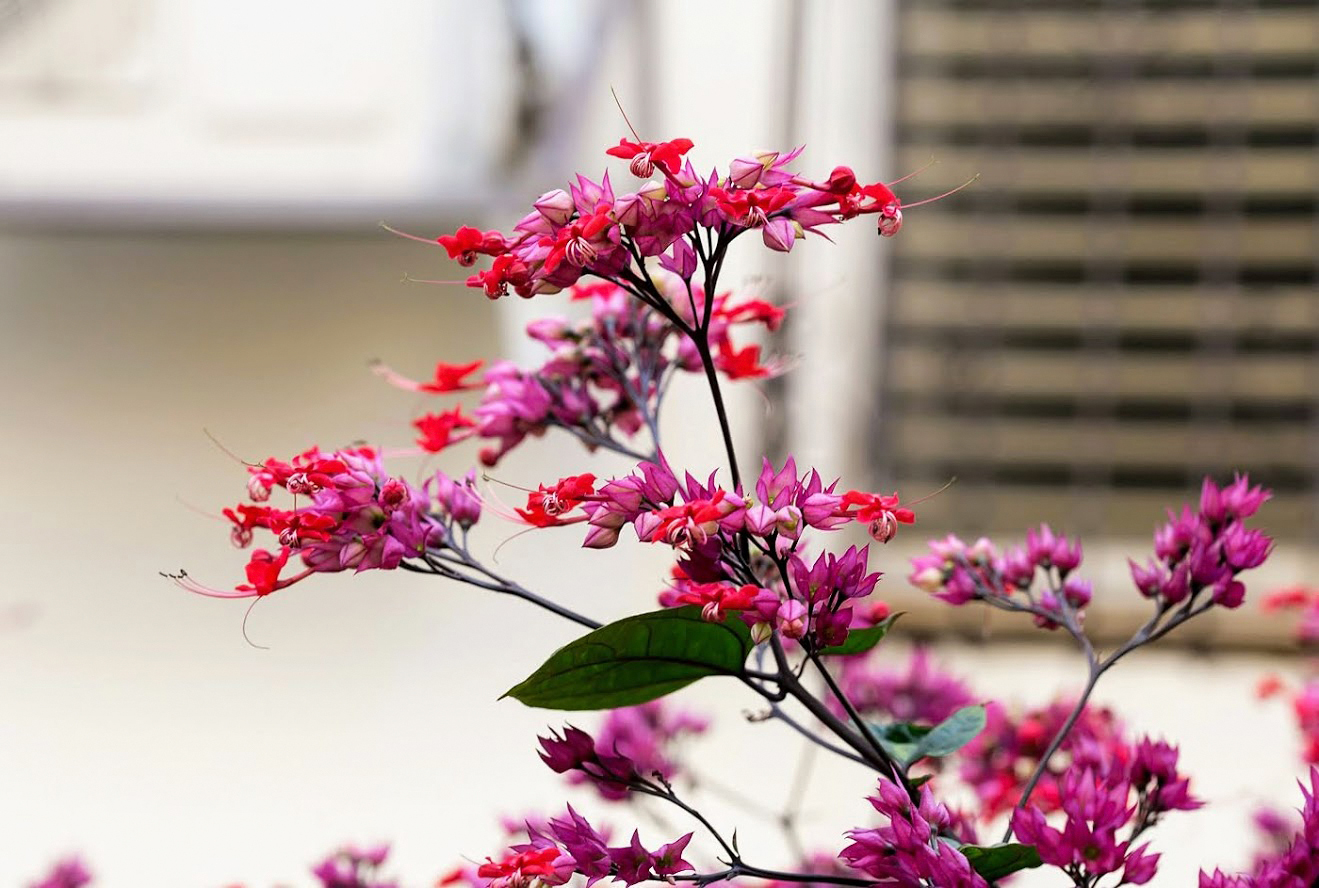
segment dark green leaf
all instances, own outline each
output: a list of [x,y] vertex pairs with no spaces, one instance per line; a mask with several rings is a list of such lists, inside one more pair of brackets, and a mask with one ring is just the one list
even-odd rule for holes
[[991,883],[1020,870],[1042,866],[1042,861],[1034,846],[1014,843],[988,846],[963,845],[959,849],[967,858],[972,867],[987,881]]
[[922,757],[941,757],[949,755],[960,749],[972,740],[986,727],[986,712],[983,704],[976,704],[959,709],[939,724],[928,730],[918,742],[915,756],[912,761]]
[[664,696],[708,675],[739,675],[753,645],[747,628],[736,616],[722,623],[704,622],[697,607],[682,607],[628,617],[600,628],[560,648],[532,675],[505,693],[529,706],[563,710],[606,709],[638,704]]
[[842,644],[823,648],[819,650],[819,654],[832,655],[850,655],[862,653],[876,646],[885,636],[902,613],[895,613],[877,625],[863,629],[851,630]]

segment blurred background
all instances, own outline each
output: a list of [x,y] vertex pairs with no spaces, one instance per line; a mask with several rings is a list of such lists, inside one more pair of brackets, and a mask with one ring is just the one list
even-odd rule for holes
[[[536,356],[516,335],[529,318],[563,310],[553,298],[493,304],[463,288],[399,282],[402,276],[462,279],[440,251],[387,235],[378,221],[430,238],[466,223],[507,229],[535,195],[606,167],[603,150],[626,134],[611,87],[644,138],[693,138],[698,169],[759,148],[807,144],[802,170],[852,165],[863,180],[892,179],[938,161],[899,190],[910,203],[980,175],[972,189],[910,212],[900,236],[881,243],[864,223],[779,256],[744,247],[727,277],[796,307],[775,348],[797,356],[795,373],[771,387],[737,389],[733,406],[744,457],[788,452],[853,486],[931,493],[957,477],[875,561],[889,573],[884,595],[984,695],[1038,703],[1080,687],[1084,666],[1069,648],[1011,622],[932,605],[904,587],[905,560],[927,536],[991,534],[1011,541],[1042,520],[1085,539],[1096,637],[1116,640],[1139,618],[1123,558],[1144,554],[1163,507],[1195,499],[1202,474],[1245,470],[1277,491],[1263,518],[1280,545],[1242,612],[1210,617],[1117,669],[1098,691],[1135,729],[1175,739],[1207,807],[1160,827],[1161,884],[1189,884],[1198,865],[1245,866],[1251,854],[1250,811],[1263,800],[1293,807],[1300,745],[1286,702],[1254,700],[1263,674],[1303,675],[1288,621],[1258,613],[1260,593],[1315,576],[1319,513],[1319,220],[1319,14],[1312,3],[1283,0],[741,0],[308,3],[276,0],[0,0],[0,459],[15,471],[0,527],[0,885],[23,885],[59,854],[81,852],[108,887],[304,884],[306,863],[341,841],[392,840],[406,885],[427,885],[459,859],[493,852],[499,814],[558,806],[564,792],[533,754],[535,733],[562,719],[494,699],[575,633],[526,607],[410,576],[327,577],[262,601],[241,635],[243,605],[187,596],[156,573],[181,567],[213,586],[237,582],[244,563],[216,514],[242,497],[245,473],[225,449],[250,461],[359,440],[406,447],[423,403],[370,375],[373,358],[420,377],[438,360]],[[578,553],[571,538],[532,535],[503,547],[500,566],[605,620],[648,607],[667,567],[662,552]],[[721,763],[721,780],[784,795],[798,741],[776,725],[744,725],[737,714],[754,701],[717,684],[682,696],[723,716],[699,750]],[[804,827],[826,849],[864,815],[865,773],[818,769]],[[699,386],[673,397],[666,444],[676,465],[707,466],[719,446]],[[588,468],[602,475],[625,468],[551,437],[500,465],[500,478],[522,485]],[[777,835],[714,803],[748,848],[781,859]],[[459,451],[438,464],[458,472],[473,456]],[[509,534],[491,523],[489,549]]]

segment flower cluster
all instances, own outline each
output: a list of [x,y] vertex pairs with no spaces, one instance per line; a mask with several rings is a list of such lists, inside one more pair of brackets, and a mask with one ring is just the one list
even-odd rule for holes
[[1061,829],[1048,824],[1044,811],[1033,805],[1015,810],[1011,827],[1018,838],[1035,846],[1044,862],[1065,870],[1077,886],[1092,886],[1101,876],[1123,870],[1118,884],[1145,884],[1156,874],[1159,855],[1148,852],[1148,843],[1135,846],[1135,840],[1168,812],[1176,810],[1193,810],[1203,804],[1189,794],[1189,781],[1177,772],[1177,750],[1165,743],[1144,739],[1125,755],[1104,765],[1073,765],[1062,778],[1057,806],[1066,820]]
[[351,846],[344,847],[331,854],[312,869],[312,873],[319,881],[322,888],[398,888],[398,882],[391,879],[387,880],[379,875],[379,870],[385,862],[390,850],[388,845],[377,845],[361,849]]
[[28,888],[81,888],[91,884],[93,880],[89,871],[78,858],[70,858],[56,863],[43,878],[30,884]]
[[[452,538],[456,526],[461,532],[478,521],[481,502],[474,491],[474,475],[459,483],[439,472],[419,489],[403,478],[388,475],[376,449],[357,447],[326,453],[313,448],[286,462],[272,458],[249,468],[248,494],[252,502],[222,511],[231,524],[231,541],[239,548],[249,547],[257,530],[272,533],[279,545],[278,551],[255,549],[246,568],[247,582],[227,591],[198,584],[184,572],[171,577],[186,589],[208,596],[226,598],[262,597],[320,572],[397,568],[404,559],[418,556]],[[282,488],[294,498],[291,509],[266,504],[275,488]],[[295,551],[303,568],[290,575],[283,575]]]
[[[1031,612],[1039,626],[1051,629],[1071,621],[1079,624],[1092,595],[1091,584],[1072,574],[1082,561],[1082,545],[1054,532],[1047,524],[1027,532],[1025,545],[1010,547],[1001,556],[989,539],[981,538],[969,546],[954,535],[930,543],[930,553],[913,559],[910,582],[954,606],[980,600],[1005,609]],[[1043,578],[1043,588],[1036,590],[1037,578]]]
[[1319,588],[1297,584],[1276,590],[1262,600],[1262,609],[1266,612],[1301,609],[1302,615],[1297,631],[1297,638],[1304,646],[1319,643]]
[[[1066,722],[1073,707],[1072,700],[1059,700],[1045,706],[1029,709],[1015,716],[999,703],[991,703],[986,707],[987,723],[985,730],[963,749],[959,776],[975,791],[983,818],[991,819],[1017,805],[1031,775],[1036,769],[1050,743]],[[1062,783],[1066,775],[1074,769],[1085,768],[1106,772],[1127,760],[1130,751],[1122,736],[1122,725],[1110,709],[1086,705],[1041,776],[1031,796],[1031,804],[1046,812],[1056,810],[1063,796]]]
[[[1245,597],[1239,574],[1265,561],[1273,541],[1245,523],[1271,494],[1240,476],[1224,488],[1206,479],[1197,510],[1186,506],[1155,533],[1155,560],[1131,568],[1137,588],[1154,602],[1154,615],[1129,641],[1102,658],[1081,629],[1092,586],[1078,575],[1082,546],[1044,524],[1001,553],[989,540],[940,539],[912,563],[911,582],[952,605],[978,601],[1066,630],[1086,657],[1090,678],[1081,697],[1014,716],[997,703],[983,711],[966,685],[934,669],[923,649],[901,670],[886,670],[854,655],[882,642],[889,608],[873,597],[882,573],[870,567],[870,546],[816,547],[824,533],[859,524],[874,542],[887,543],[916,516],[896,495],[841,488],[817,471],[763,459],[757,477],[743,476],[720,385],[727,379],[765,378],[786,368],[743,337],[748,326],[776,330],[785,312],[759,299],[736,299],[718,286],[730,243],[753,230],[771,250],[788,252],[803,235],[867,214],[886,237],[901,229],[904,209],[888,184],[862,185],[847,166],[815,181],[789,170],[801,151],[755,153],[701,176],[689,160],[690,140],[647,142],[637,137],[609,149],[642,183],[618,195],[608,175],[544,194],[510,233],[463,227],[437,242],[463,266],[490,261],[466,281],[492,298],[570,291],[581,319],[544,318],[526,329],[550,354],[532,370],[504,362],[439,363],[432,378],[421,382],[378,364],[378,374],[410,392],[456,397],[416,420],[418,453],[437,453],[465,440],[478,441],[480,462],[491,467],[514,448],[555,428],[638,463],[627,475],[602,480],[589,471],[538,482],[518,509],[477,493],[474,472],[459,480],[439,473],[418,484],[388,473],[374,448],[318,449],[249,467],[248,501],[225,512],[235,545],[249,547],[258,531],[271,533],[278,546],[253,552],[244,584],[223,592],[174,576],[187,589],[224,598],[261,597],[320,572],[404,568],[516,597],[588,628],[505,695],[531,705],[562,709],[644,703],[613,710],[595,736],[571,725],[540,739],[540,757],[550,768],[612,802],[642,796],[672,804],[708,834],[723,869],[701,872],[684,858],[691,832],[651,850],[636,832],[622,845],[570,807],[556,819],[529,818],[509,832],[506,851],[440,880],[480,888],[552,888],[570,882],[689,882],[701,888],[748,877],[775,884],[981,888],[1043,860],[1080,888],[1151,881],[1160,856],[1138,841],[1169,812],[1198,807],[1170,744],[1127,740],[1114,714],[1087,704],[1096,682],[1118,659],[1214,606],[1237,607]],[[795,873],[755,865],[670,783],[680,771],[675,741],[705,729],[705,721],[666,708],[657,699],[683,683],[734,677],[767,705],[748,720],[780,720],[810,742],[878,774],[877,825],[856,827],[833,859],[807,858]],[[675,559],[657,611],[603,625],[500,575],[471,555],[466,538],[484,511],[533,529],[582,524],[584,548],[614,547],[629,524],[639,543],[671,547]],[[708,385],[725,450],[728,481],[672,469],[660,444],[660,410],[670,383],[678,373],[699,373]],[[1203,876],[1207,887],[1314,885],[1319,813],[1313,789],[1306,792],[1303,830],[1244,877]],[[378,875],[387,849],[338,851],[313,870],[324,888],[393,888]],[[959,778],[980,805],[969,815],[947,807],[935,789]],[[1009,831],[996,846],[977,846],[974,825],[1010,812]],[[801,849],[790,809],[774,817],[792,848]],[[1297,706],[1319,735],[1319,706]],[[277,487],[293,498],[288,508],[269,503]],[[81,869],[51,888],[81,884]]]
[[1217,870],[1212,873],[1200,872],[1199,888],[1307,888],[1319,881],[1319,768],[1312,767],[1309,772],[1310,786],[1300,785],[1304,801],[1300,810],[1301,824],[1289,841],[1282,843],[1276,852],[1259,857],[1250,873],[1229,875]]
[[[640,458],[631,442],[643,428],[657,438],[656,416],[674,373],[703,371],[702,358],[689,329],[706,316],[707,296],[703,287],[683,288],[673,276],[656,275],[649,278],[669,312],[689,328],[686,332],[658,310],[633,298],[622,286],[602,280],[574,285],[569,298],[589,304],[590,318],[576,323],[563,318],[541,318],[527,325],[527,335],[551,351],[548,360],[530,371],[503,360],[482,371],[482,362],[457,365],[440,362],[431,381],[415,381],[379,363],[375,371],[394,385],[412,391],[440,395],[483,389],[480,401],[468,416],[458,407],[425,414],[414,421],[419,449],[433,454],[472,437],[483,442],[478,459],[490,467],[529,437],[538,437],[551,428],[561,428],[576,436],[590,449],[601,447]],[[735,299],[730,293],[720,293],[710,298],[707,335],[713,366],[730,380],[774,377],[784,369],[781,362],[762,360],[758,344],[736,344],[733,334],[739,328],[759,325],[772,332],[781,325],[785,311],[757,298]]]
[[1240,607],[1245,595],[1245,585],[1236,577],[1243,571],[1261,565],[1271,552],[1272,540],[1260,530],[1248,528],[1244,524],[1272,494],[1266,488],[1250,485],[1247,476],[1237,475],[1232,484],[1220,488],[1211,478],[1204,479],[1198,511],[1186,504],[1178,514],[1169,510],[1169,521],[1154,531],[1155,558],[1142,565],[1130,562],[1132,578],[1142,594],[1166,610],[1186,600],[1193,601],[1207,588],[1213,603],[1229,608]]
[[585,876],[587,886],[606,878],[628,886],[651,880],[665,881],[676,874],[694,869],[681,855],[692,837],[689,833],[652,851],[644,848],[636,831],[627,845],[611,847],[606,834],[598,830],[569,805],[565,814],[541,824],[526,823],[527,841],[512,845],[500,860],[488,859],[473,872],[462,868],[440,884],[465,881],[473,888],[525,888],[562,885],[575,875]]
[[[839,685],[857,711],[864,715],[879,716],[893,721],[933,725],[942,721],[958,709],[978,699],[961,679],[943,670],[933,662],[929,650],[922,646],[916,648],[904,666],[893,668],[884,665],[890,658],[862,656],[844,658],[838,676]],[[829,702],[838,714],[842,714],[841,704],[832,697]]]
[[567,726],[562,734],[539,738],[542,747],[541,758],[555,773],[569,773],[572,783],[589,782],[606,800],[624,799],[638,780],[654,777],[667,782],[677,774],[678,766],[670,753],[671,745],[684,736],[704,732],[709,725],[706,719],[683,710],[674,710],[659,700],[637,706],[614,709],[607,714],[596,737],[572,726]]
[[[1171,626],[1214,605],[1236,608],[1244,601],[1245,587],[1238,574],[1262,564],[1272,549],[1271,537],[1244,524],[1272,494],[1266,488],[1250,486],[1247,476],[1238,475],[1232,484],[1221,488],[1210,478],[1204,479],[1199,510],[1184,505],[1180,513],[1169,512],[1169,521],[1154,532],[1156,560],[1130,564],[1133,580],[1140,593],[1155,602],[1160,617],[1184,602],[1190,602]],[[1024,546],[1013,546],[1000,555],[990,540],[982,538],[969,545],[954,535],[930,543],[930,553],[913,559],[910,582],[953,605],[979,600],[1000,609],[1030,613],[1038,626],[1051,629],[1063,626],[1077,634],[1093,592],[1091,584],[1073,574],[1083,558],[1080,544],[1054,532],[1047,524],[1028,533]],[[1039,577],[1045,578],[1041,589],[1035,589]],[[1210,590],[1207,600],[1200,599],[1203,590]]]
[[686,156],[693,143],[686,138],[654,143],[636,139],[607,150],[609,155],[630,160],[629,172],[644,181],[636,190],[617,195],[607,172],[598,182],[580,175],[566,188],[545,192],[509,234],[464,227],[437,240],[452,259],[471,267],[481,255],[491,258],[490,268],[471,275],[466,283],[496,300],[512,291],[523,297],[560,291],[587,275],[630,284],[645,274],[644,264],[648,258],[689,282],[701,264],[709,275],[729,240],[749,230],[759,230],[765,247],[787,253],[805,233],[862,215],[876,215],[880,235],[895,235],[902,224],[902,204],[892,190],[882,183],[861,185],[850,167],[836,167],[825,180],[810,180],[787,169],[802,151],[762,152],[733,160],[725,173],[699,174]]
[[905,886],[937,885],[943,888],[987,888],[988,884],[972,867],[965,856],[955,846],[961,839],[953,830],[954,816],[945,805],[937,801],[929,790],[923,787],[918,790],[919,800],[916,804],[907,791],[892,781],[880,777],[877,794],[868,799],[882,818],[882,825],[873,828],[852,830],[847,833],[852,842],[838,855],[851,866],[874,878],[879,884]]
[[[809,562],[799,552],[805,530],[832,531],[852,522],[862,522],[881,543],[892,539],[898,524],[915,521],[912,511],[900,505],[898,496],[852,491],[835,493],[837,482],[825,486],[817,470],[800,476],[792,457],[778,470],[766,459],[752,492],[719,486],[713,473],[703,482],[688,473],[681,482],[662,456],[655,462],[644,462],[632,474],[608,481],[582,505],[589,527],[584,546],[601,549],[615,545],[624,526],[631,523],[640,542],[668,544],[680,553],[671,588],[659,597],[664,606],[697,605],[707,620],[718,621],[738,611],[760,642],[776,631],[792,641],[810,636],[820,647],[841,644],[853,625],[867,625],[869,613],[856,613],[852,603],[872,594],[881,575],[868,569],[868,547],[851,547],[841,555],[825,552]],[[750,558],[742,543],[755,548],[758,557]]]

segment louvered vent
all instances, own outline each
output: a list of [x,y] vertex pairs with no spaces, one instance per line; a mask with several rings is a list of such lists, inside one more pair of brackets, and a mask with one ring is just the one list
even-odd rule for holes
[[1317,538],[1319,451],[1319,213],[1319,8],[1309,2],[1094,2],[1051,0],[910,0],[901,5],[897,135],[902,170],[917,169],[935,157],[939,164],[901,187],[908,202],[981,174],[972,189],[909,213],[895,247],[885,340],[885,390],[878,449],[882,473],[912,492],[959,482],[924,507],[931,521],[969,531],[1018,529],[1042,518],[1089,534],[1146,534],[1165,504],[1196,490],[1200,474],[1245,469],[1278,491],[1267,522],[1281,536]]

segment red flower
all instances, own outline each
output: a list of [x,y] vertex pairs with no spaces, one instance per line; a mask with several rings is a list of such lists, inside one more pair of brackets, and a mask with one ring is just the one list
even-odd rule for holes
[[614,157],[633,160],[630,169],[638,178],[648,178],[652,175],[654,167],[658,166],[671,175],[675,175],[680,167],[682,157],[693,147],[694,143],[690,139],[680,138],[661,143],[637,142],[622,139],[617,146],[607,149],[606,154]]
[[467,382],[466,378],[483,366],[483,361],[479,360],[466,364],[450,364],[443,362],[437,363],[433,381],[420,382],[401,375],[382,363],[377,362],[373,366],[373,371],[391,384],[404,390],[437,394],[449,393],[470,390],[480,387],[482,383],[478,381]]
[[477,255],[481,253],[496,256],[505,251],[507,246],[503,235],[497,231],[483,232],[471,227],[463,226],[453,235],[440,236],[436,241],[445,248],[450,258],[455,259],[463,266],[470,266],[474,264]]
[[497,299],[506,294],[510,285],[520,292],[529,285],[530,279],[529,271],[525,263],[507,254],[496,256],[491,268],[468,277],[466,284],[470,287],[481,287],[490,299]]
[[900,507],[898,494],[886,495],[855,491],[849,491],[842,496],[841,509],[844,515],[858,521],[868,524],[868,531],[873,539],[883,543],[889,542],[896,533],[898,523],[909,524],[914,523],[914,512],[908,508]]
[[585,514],[568,520],[561,516],[578,506],[594,493],[595,476],[590,473],[563,478],[552,487],[541,485],[537,491],[529,493],[526,509],[516,509],[517,516],[535,527],[546,527],[579,522],[586,519]]
[[456,407],[451,410],[435,414],[427,414],[414,421],[413,425],[421,433],[416,444],[427,452],[438,453],[465,436],[455,437],[454,432],[458,429],[475,427],[475,421],[461,413],[461,407]]
[[723,343],[716,361],[716,367],[720,370],[731,380],[764,378],[771,375],[771,367],[760,363],[761,350],[758,345],[750,345],[737,350],[730,343]]
[[702,619],[717,623],[722,620],[726,611],[742,611],[751,608],[760,591],[759,587],[752,585],[735,586],[725,582],[714,582],[702,584],[690,584],[674,599],[675,603],[696,605],[702,607]]
[[294,579],[280,580],[279,573],[287,563],[290,555],[290,549],[283,546],[277,556],[265,550],[255,550],[246,568],[247,583],[235,587],[235,592],[244,593],[252,593],[258,596],[265,596],[292,583]]
[[767,188],[726,190],[721,188],[712,188],[709,193],[715,198],[720,210],[730,222],[750,228],[759,228],[766,224],[770,216],[782,209],[797,196],[792,189],[776,186]]
[[561,855],[557,847],[538,849],[514,854],[499,862],[487,858],[487,862],[478,868],[477,875],[482,878],[497,880],[513,879],[515,883],[521,884],[523,880],[528,881],[533,877],[550,878],[555,876],[555,863]]
[[607,206],[601,206],[594,214],[581,218],[558,231],[555,239],[545,238],[541,240],[542,245],[552,247],[545,259],[543,267],[546,273],[552,273],[565,262],[574,267],[583,268],[594,262],[604,241],[603,235],[614,223]]

